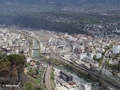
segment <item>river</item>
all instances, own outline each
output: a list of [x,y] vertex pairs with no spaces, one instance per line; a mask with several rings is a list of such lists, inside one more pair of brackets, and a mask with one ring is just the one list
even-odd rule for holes
[[[72,75],[74,80],[78,82],[86,83],[90,83],[92,82],[88,80],[81,76],[78,76],[76,73],[71,70],[71,71],[61,66],[56,66],[53,68],[57,68],[57,69],[66,71]],[[32,50],[32,58],[40,60],[45,63],[47,63],[41,59],[39,52],[39,50]],[[97,85],[92,84],[92,89],[95,90],[105,90],[103,89],[102,89]],[[37,41],[38,40],[34,40],[33,47],[38,47],[39,45]]]

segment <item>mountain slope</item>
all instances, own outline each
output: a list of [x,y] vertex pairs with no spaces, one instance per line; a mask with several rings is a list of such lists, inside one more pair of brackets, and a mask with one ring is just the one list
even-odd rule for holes
[[49,4],[62,5],[76,5],[89,4],[97,4],[104,3],[102,4],[109,3],[113,3],[111,4],[116,3],[120,3],[120,0],[0,0],[1,3],[5,2],[4,3],[8,2],[13,3],[13,2],[22,3],[35,4]]

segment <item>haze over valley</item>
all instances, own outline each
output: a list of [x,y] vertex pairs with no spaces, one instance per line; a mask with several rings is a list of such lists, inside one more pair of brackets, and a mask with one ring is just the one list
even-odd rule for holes
[[118,0],[76,0],[34,0],[0,0],[1,4],[0,2],[0,24],[11,25],[15,25],[21,27],[27,28],[42,29],[57,31],[64,32],[73,33],[87,33],[84,29],[87,24],[93,25],[94,24],[100,24],[111,23],[115,22],[119,24],[120,12],[120,1]]
[[120,90],[120,0],[0,0],[0,90]]

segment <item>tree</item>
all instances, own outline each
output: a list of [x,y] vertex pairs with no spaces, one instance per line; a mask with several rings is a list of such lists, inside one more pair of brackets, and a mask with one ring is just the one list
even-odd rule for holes
[[94,61],[95,60],[97,59],[95,54],[93,57]]
[[8,55],[7,58],[8,61],[11,62],[12,65],[16,65],[18,67],[19,71],[19,72],[23,72],[24,67],[26,63],[26,59],[24,55],[20,55],[12,54],[13,55]]
[[25,85],[25,90],[34,90],[34,87],[32,82],[26,82]]
[[51,57],[49,60],[49,64],[52,65],[53,65],[53,59]]
[[102,80],[98,78],[97,77],[97,81],[98,81],[100,86],[104,85],[103,84]]

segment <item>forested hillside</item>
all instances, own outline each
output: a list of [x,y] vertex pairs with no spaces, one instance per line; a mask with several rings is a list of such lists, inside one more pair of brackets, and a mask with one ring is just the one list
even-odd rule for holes
[[1,3],[6,2],[11,2],[9,3],[14,2],[24,3],[33,4],[49,4],[62,5],[76,5],[89,4],[94,4],[107,3],[120,3],[120,0],[0,0]]
[[88,33],[83,29],[87,28],[85,26],[90,24],[105,23],[118,22],[120,17],[120,0],[0,0],[0,24],[9,25],[14,25],[18,26],[22,28],[30,28],[48,30],[52,30],[60,32],[77,33]]

